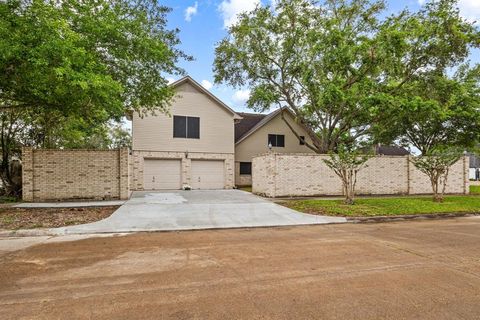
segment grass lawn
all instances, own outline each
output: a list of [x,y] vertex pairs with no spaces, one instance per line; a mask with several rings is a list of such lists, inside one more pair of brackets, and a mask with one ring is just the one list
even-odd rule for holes
[[479,195],[480,195],[480,185],[470,185],[470,194]]
[[342,200],[290,200],[280,204],[298,211],[313,214],[339,216],[387,216],[398,215],[421,214],[444,213],[480,213],[480,197],[474,196],[446,196],[444,203],[434,203],[430,197],[410,197],[388,198],[379,198],[357,199],[354,205],[345,205]]
[[107,206],[105,207],[64,208],[22,208],[6,207],[0,208],[0,229],[7,229],[14,230],[21,229],[44,228],[58,227],[81,224],[93,222],[106,218],[112,214],[119,206]]
[[252,187],[250,186],[246,186],[244,187],[239,187],[238,189],[243,191],[252,192]]
[[4,196],[0,196],[0,204],[9,203],[14,203],[19,201],[20,200],[14,197]]

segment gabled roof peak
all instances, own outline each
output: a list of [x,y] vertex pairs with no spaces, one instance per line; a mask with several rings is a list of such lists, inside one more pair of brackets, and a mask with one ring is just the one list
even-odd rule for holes
[[187,75],[182,78],[170,84],[169,86],[174,87],[176,87],[182,84],[187,82],[194,86],[196,89],[210,97],[210,98],[216,102],[221,106],[234,115],[234,119],[241,119],[243,118],[222,101],[199,83],[192,78],[191,76]]
[[[237,137],[237,133],[236,136],[236,143],[239,143],[252,134],[257,130],[274,118],[280,113],[280,112],[285,111],[289,113],[293,116],[292,112],[288,108],[284,107],[281,107],[268,114],[254,114],[256,113],[248,114],[243,113],[244,117],[245,118],[249,118],[253,117],[258,116],[257,121],[250,121],[251,125],[248,130],[245,130],[242,135],[241,135]],[[238,124],[235,126],[238,126],[243,120]]]

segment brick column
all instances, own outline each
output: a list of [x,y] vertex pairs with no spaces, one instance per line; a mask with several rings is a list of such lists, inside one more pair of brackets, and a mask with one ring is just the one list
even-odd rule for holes
[[411,162],[411,155],[407,155],[406,157],[407,161],[407,195],[410,195],[411,193],[412,171],[414,166]]
[[27,201],[30,202],[34,200],[33,187],[34,189],[33,180],[33,149],[30,147],[22,147],[22,195],[23,201]]
[[235,167],[234,156],[232,155],[227,155],[227,156],[224,162],[224,171],[226,176],[225,181],[225,188],[227,189],[231,189],[234,187],[235,183]]
[[468,156],[464,156],[463,161],[463,167],[464,185],[464,194],[469,194],[470,192],[469,188],[470,184],[469,175],[469,162],[470,158]]
[[191,186],[192,181],[191,180],[191,159],[189,158],[183,157],[181,160],[181,165],[182,175],[181,180],[182,178],[182,186],[180,187],[183,187],[183,185],[187,185]]
[[410,162],[410,155],[406,155],[405,158],[407,163],[406,168],[406,173],[407,179],[406,194],[409,195],[410,193],[410,183],[411,179],[410,168],[411,163]]
[[121,148],[118,150],[119,164],[119,198],[123,200],[128,199],[129,195],[129,148]]

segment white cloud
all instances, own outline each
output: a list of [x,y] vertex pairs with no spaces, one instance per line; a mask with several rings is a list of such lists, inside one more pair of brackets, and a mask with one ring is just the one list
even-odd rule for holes
[[222,17],[224,21],[224,27],[227,28],[234,24],[238,21],[238,14],[246,11],[250,11],[254,9],[259,3],[260,5],[260,0],[223,0],[219,5],[218,9],[221,13]]
[[176,81],[174,80],[176,79],[169,77],[168,77],[165,79],[169,82],[167,83],[170,84]]
[[212,83],[207,80],[203,80],[202,79],[201,84],[205,89],[210,90],[212,87],[213,86]]
[[[475,21],[480,22],[480,0],[459,0],[458,3],[458,7],[460,10],[460,14],[466,19],[470,21]],[[427,1],[428,0],[418,0],[418,4],[420,5],[424,5]]]
[[250,95],[250,90],[246,89],[247,90],[239,90],[234,93],[232,97],[232,100],[237,104],[243,104],[249,99]]
[[190,22],[192,18],[192,16],[196,15],[197,13],[198,6],[198,2],[196,1],[193,6],[190,6],[185,9],[185,21]]
[[477,25],[480,21],[480,1],[478,0],[460,0],[458,3],[461,15],[467,19],[471,21],[477,21]]

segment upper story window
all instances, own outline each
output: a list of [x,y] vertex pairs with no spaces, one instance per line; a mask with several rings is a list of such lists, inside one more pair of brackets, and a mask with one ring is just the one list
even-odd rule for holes
[[200,132],[199,128],[200,122],[200,117],[178,116],[173,116],[173,138],[185,138],[200,139]]
[[268,145],[270,145],[273,147],[285,147],[285,137],[284,135],[272,134],[268,134]]
[[300,140],[299,138],[299,144],[301,145],[305,145],[305,136],[299,136]]

